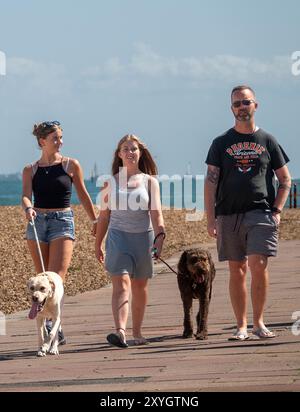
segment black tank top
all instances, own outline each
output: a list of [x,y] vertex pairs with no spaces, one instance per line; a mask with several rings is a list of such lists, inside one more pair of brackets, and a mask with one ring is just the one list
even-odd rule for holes
[[55,165],[47,167],[38,167],[36,172],[33,177],[32,182],[32,186],[34,198],[34,207],[50,209],[57,209],[70,207],[70,202],[72,191],[72,179],[64,170],[62,163],[60,163]]

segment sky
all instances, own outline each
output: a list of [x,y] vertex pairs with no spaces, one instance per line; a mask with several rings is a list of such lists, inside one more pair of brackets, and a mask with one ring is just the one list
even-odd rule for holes
[[234,124],[230,106],[230,91],[236,84],[248,84],[254,88],[259,105],[256,117],[257,125],[274,135],[290,157],[289,168],[293,178],[300,178],[299,110],[300,106],[300,75],[293,74],[292,54],[300,49],[300,2],[296,0],[253,0],[249,2],[214,0],[55,0],[49,2],[38,0],[0,0],[0,132],[1,152],[0,173],[20,172],[25,165],[39,158],[40,152],[31,131],[34,123],[46,120],[60,120],[64,133],[64,154],[78,159],[87,178],[96,162],[99,173],[109,174],[113,153],[119,140],[127,133],[137,134],[150,150],[156,161],[161,174],[206,173],[205,159],[212,140]]

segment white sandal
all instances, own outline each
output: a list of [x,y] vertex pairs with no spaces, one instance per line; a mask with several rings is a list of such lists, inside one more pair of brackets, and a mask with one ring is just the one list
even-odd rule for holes
[[249,335],[248,335],[247,331],[243,330],[238,330],[229,338],[227,339],[230,341],[234,341],[238,340],[239,341],[243,341],[249,339]]

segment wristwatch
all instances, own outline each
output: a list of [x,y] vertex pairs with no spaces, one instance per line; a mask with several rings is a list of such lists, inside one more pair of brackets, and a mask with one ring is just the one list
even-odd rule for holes
[[282,210],[274,206],[274,207],[271,208],[271,211],[274,213],[279,214],[283,211]]

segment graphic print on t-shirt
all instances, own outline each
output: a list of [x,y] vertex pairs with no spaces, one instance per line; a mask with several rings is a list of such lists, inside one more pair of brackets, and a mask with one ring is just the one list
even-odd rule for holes
[[231,157],[237,161],[235,165],[238,171],[242,173],[247,173],[251,171],[253,167],[257,166],[257,160],[262,153],[266,151],[265,147],[257,143],[253,142],[241,142],[232,145],[225,150]]

